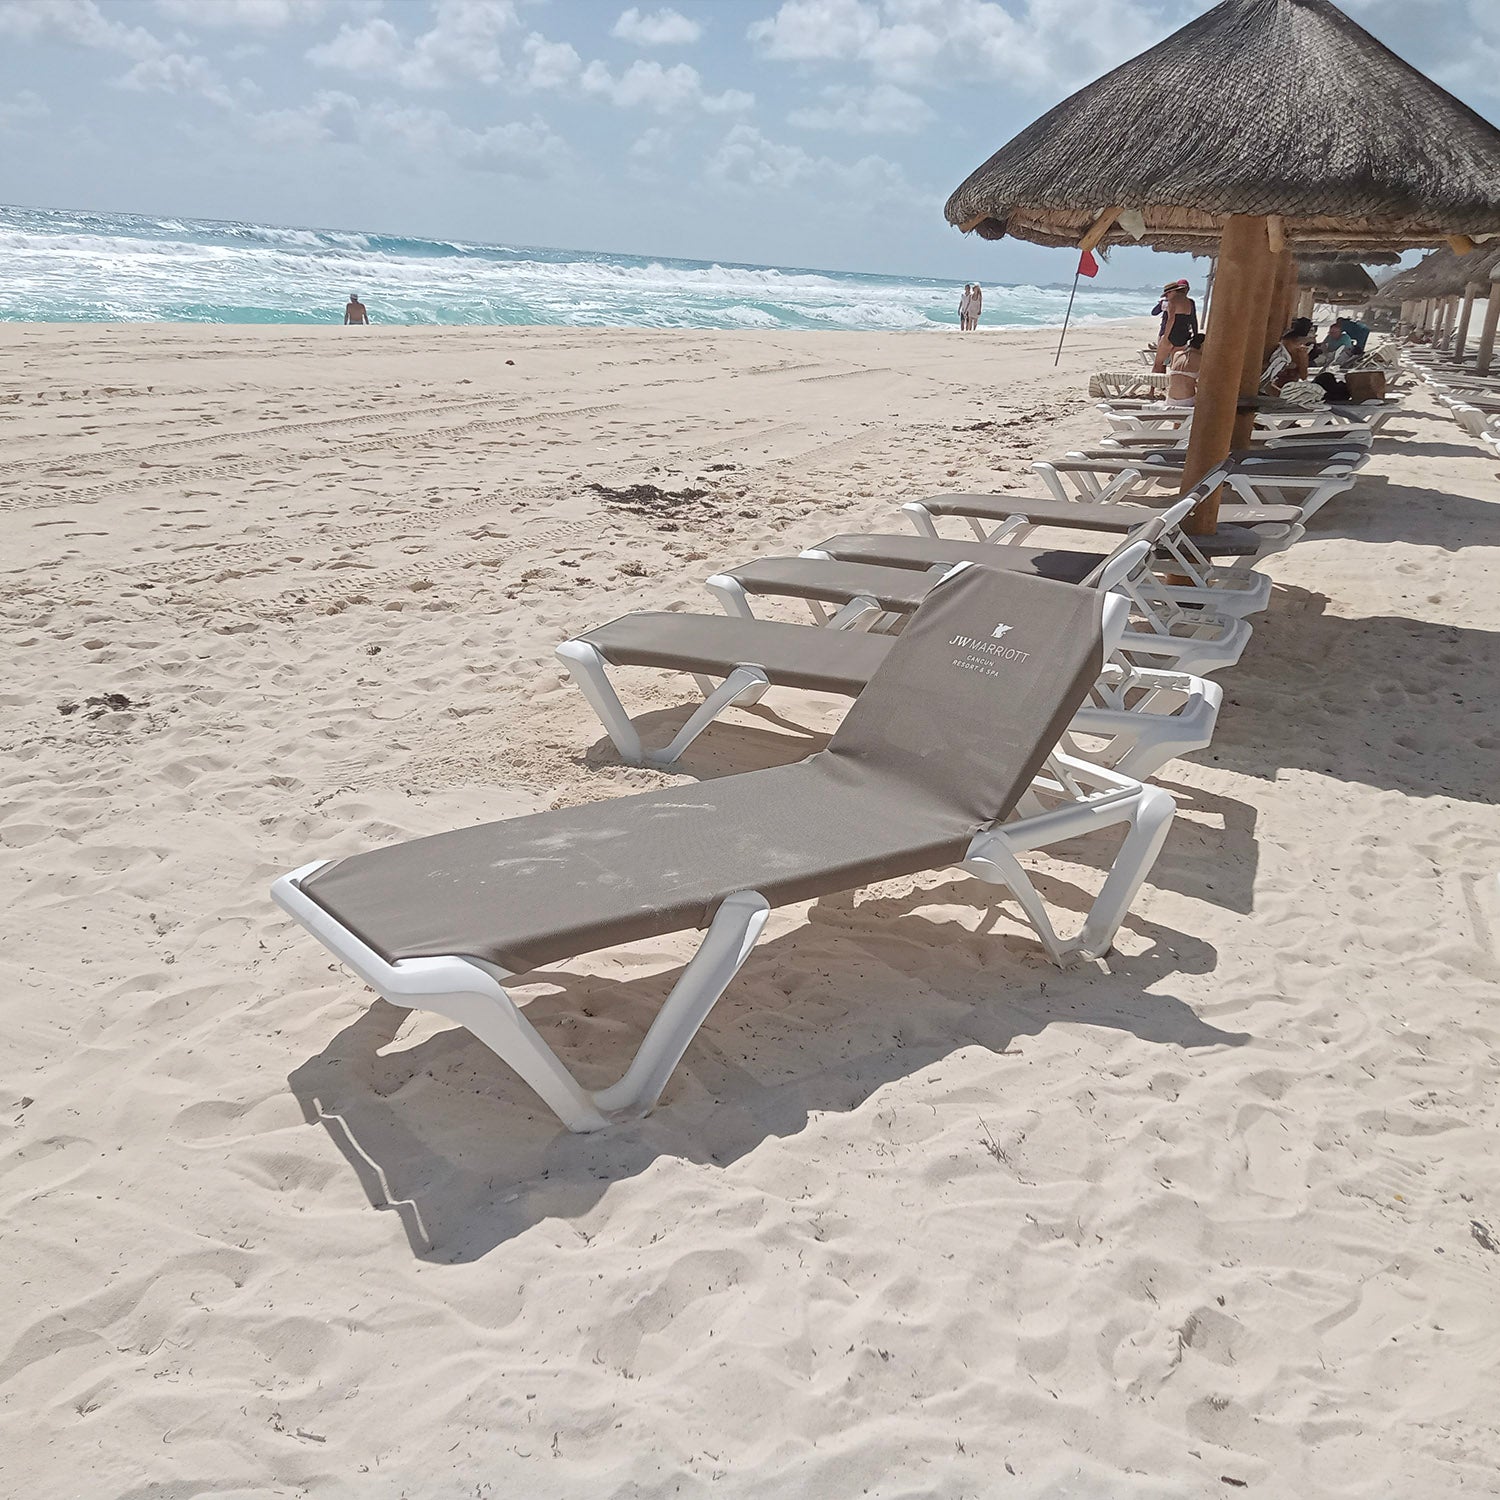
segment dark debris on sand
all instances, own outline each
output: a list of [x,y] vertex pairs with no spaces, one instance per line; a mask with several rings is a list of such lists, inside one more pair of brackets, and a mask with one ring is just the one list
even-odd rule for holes
[[646,482],[617,488],[594,483],[588,486],[609,507],[631,513],[656,522],[659,530],[674,530],[683,522],[718,520],[723,514],[718,502],[711,498],[707,490],[689,487],[673,491]]
[[112,692],[86,699],[82,705],[72,702],[58,704],[58,712],[65,717],[75,714],[82,708],[87,711],[85,717],[91,720],[97,720],[107,713],[124,711],[145,706],[131,700],[124,693]]

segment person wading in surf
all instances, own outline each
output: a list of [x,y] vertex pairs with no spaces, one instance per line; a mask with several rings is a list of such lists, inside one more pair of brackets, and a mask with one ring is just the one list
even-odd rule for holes
[[350,293],[348,302],[344,311],[343,325],[367,325],[370,321],[367,309],[359,299],[357,293]]

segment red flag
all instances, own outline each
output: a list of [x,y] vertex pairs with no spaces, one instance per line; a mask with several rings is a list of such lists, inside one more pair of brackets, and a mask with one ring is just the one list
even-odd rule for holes
[[1077,274],[1091,278],[1097,275],[1100,266],[1091,250],[1084,250],[1081,254]]

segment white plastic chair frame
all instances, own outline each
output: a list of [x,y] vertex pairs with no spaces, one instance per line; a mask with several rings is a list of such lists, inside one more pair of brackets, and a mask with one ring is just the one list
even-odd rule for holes
[[[1271,592],[1271,579],[1247,569],[1220,568],[1210,564],[1178,522],[1169,519],[1177,508],[1169,507],[1162,511],[1165,525],[1156,545],[1173,559],[1172,572],[1189,579],[1189,585],[1159,584],[1166,597],[1177,603],[1207,607],[1229,615],[1246,616],[1266,608]],[[1051,528],[1068,529],[1065,521],[1032,522],[1023,511],[995,522],[972,515],[963,516],[979,540],[986,543],[1025,543],[1036,531]],[[923,501],[906,502],[900,507],[920,535],[941,540],[936,518]],[[1119,503],[1140,476],[1136,469],[1126,469],[1114,475],[1114,483],[1089,499],[1094,503]],[[1031,467],[1044,479],[1054,498],[1064,504],[1075,503],[1065,487],[1057,464],[1035,462]],[[1062,467],[1074,478],[1087,480],[1096,476],[1063,463]],[[1110,472],[1108,465],[1097,465],[1096,472]],[[1179,513],[1185,517],[1195,500]]]
[[[1294,545],[1305,536],[1305,520],[1334,497],[1353,487],[1355,470],[1368,460],[1351,455],[1333,460],[1317,475],[1291,475],[1278,471],[1276,457],[1270,454],[1246,459],[1232,467],[1214,471],[1213,484],[1227,484],[1241,502],[1254,505],[1291,505],[1302,513],[1295,523],[1258,523],[1251,527],[1260,545],[1255,555],[1213,569],[1213,582],[1252,570],[1259,562]],[[1032,465],[1056,499],[1070,500],[1065,481],[1072,481],[1076,490],[1080,479],[1091,469],[1101,474],[1122,473],[1116,466],[1124,462],[1136,477],[1133,485],[1110,496],[1115,502],[1153,504],[1161,488],[1177,489],[1182,473],[1174,466],[1153,462],[1147,455],[1122,453],[1119,460],[1102,460],[1075,452],[1054,463],[1037,463]],[[1194,491],[1203,493],[1203,480]]]
[[[653,1109],[681,1057],[753,949],[771,909],[759,891],[747,890],[725,897],[622,1077],[606,1089],[584,1089],[529,1021],[504,984],[516,976],[494,964],[456,955],[386,961],[304,892],[301,884],[328,862],[316,860],[276,880],[272,898],[369,987],[395,1006],[432,1011],[464,1027],[508,1065],[572,1132],[588,1132],[640,1117]],[[1167,835],[1176,806],[1169,794],[1055,749],[1027,795],[1028,812],[975,835],[958,868],[990,883],[1007,886],[1052,961],[1060,966],[1104,956]],[[1018,860],[1020,854],[1124,824],[1125,838],[1079,931],[1067,940],[1059,935],[1036,888]]]
[[[1143,628],[1127,626],[1117,648],[1138,666],[1162,666],[1202,676],[1237,662],[1251,633],[1248,622],[1217,612],[1191,588],[1178,591],[1193,597],[1174,599],[1151,571],[1153,549],[1169,526],[1175,528],[1199,498],[1196,490],[1146,523],[1084,579],[1084,586],[1126,594]],[[802,552],[803,557],[827,557],[816,548]],[[749,614],[748,598],[742,600],[744,613]]]
[[[1137,664],[1121,653],[1130,611],[1129,598],[1112,590],[1149,550],[1149,543],[1141,542],[1123,550],[1102,569],[1095,586],[1106,594],[1103,617],[1105,669],[1100,688],[1078,712],[1071,727],[1104,743],[1079,755],[1142,780],[1169,760],[1210,743],[1223,693],[1216,686],[1184,670],[1166,671]],[[770,685],[764,668],[752,662],[728,664],[722,679],[691,673],[704,698],[666,747],[646,749],[612,682],[609,663],[592,643],[579,639],[563,642],[555,653],[594,711],[620,758],[630,764],[667,768],[680,758],[697,738],[731,707],[748,707],[759,701]]]

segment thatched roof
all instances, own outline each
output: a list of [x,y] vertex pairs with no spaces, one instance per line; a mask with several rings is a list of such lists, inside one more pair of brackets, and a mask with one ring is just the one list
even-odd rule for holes
[[[1142,243],[1158,248],[1216,241],[1229,214],[1282,215],[1290,242],[1308,247],[1392,249],[1437,244],[1449,235],[1500,234],[1500,130],[1392,53],[1328,0],[1224,0],[1162,42],[1061,102],[995,154],[956,190],[945,207],[949,222],[990,239],[1008,234],[1043,244],[1076,244],[1111,206],[1138,210],[1146,222]],[[1131,243],[1131,237],[1116,223],[1102,243]]]
[[1479,283],[1487,289],[1492,272],[1500,268],[1500,246],[1489,244],[1468,255],[1458,256],[1447,246],[1432,252],[1415,265],[1381,285],[1376,300],[1382,305],[1397,306],[1404,301],[1461,295],[1469,283]]
[[1361,264],[1350,260],[1297,258],[1297,266],[1299,287],[1313,291],[1323,303],[1352,305],[1369,301],[1376,292],[1376,284]]

